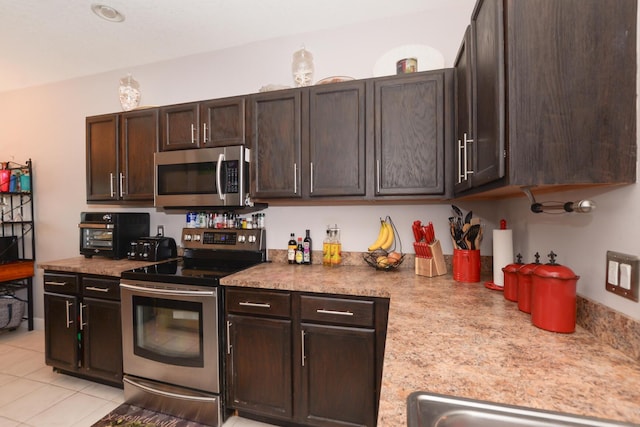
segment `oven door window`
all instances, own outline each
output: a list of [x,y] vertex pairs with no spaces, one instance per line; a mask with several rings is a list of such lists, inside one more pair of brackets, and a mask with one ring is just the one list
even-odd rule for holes
[[113,249],[113,229],[101,228],[81,228],[81,232],[82,248],[87,249]]
[[202,162],[200,163],[189,163],[162,165],[158,165],[157,172],[158,176],[157,185],[157,195],[164,195],[204,194],[217,193],[216,180],[216,162]]
[[198,367],[204,367],[203,346],[203,336],[202,303],[195,302],[145,297],[133,295],[134,353],[138,356],[166,364],[179,366]]

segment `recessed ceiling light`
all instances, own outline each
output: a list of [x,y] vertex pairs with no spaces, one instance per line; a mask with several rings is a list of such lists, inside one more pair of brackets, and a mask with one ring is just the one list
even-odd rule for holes
[[100,4],[93,4],[91,7],[92,11],[98,16],[103,19],[112,22],[120,22],[124,21],[125,17],[117,10],[109,6]]

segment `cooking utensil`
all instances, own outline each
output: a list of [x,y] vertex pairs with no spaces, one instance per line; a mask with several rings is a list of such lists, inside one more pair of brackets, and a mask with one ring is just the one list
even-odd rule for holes
[[479,223],[474,225],[470,225],[465,235],[465,242],[466,242],[469,249],[473,250],[477,249],[476,242],[476,238],[477,238],[480,231],[480,227]]

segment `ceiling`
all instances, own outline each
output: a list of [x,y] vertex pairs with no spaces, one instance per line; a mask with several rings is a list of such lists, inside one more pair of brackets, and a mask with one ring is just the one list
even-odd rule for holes
[[[301,33],[337,27],[394,16],[400,16],[446,6],[449,0],[154,0],[0,0],[0,92],[38,85],[205,52],[213,51],[263,40]],[[90,10],[93,3],[108,5],[120,11],[125,17],[124,22],[116,23],[100,19]]]

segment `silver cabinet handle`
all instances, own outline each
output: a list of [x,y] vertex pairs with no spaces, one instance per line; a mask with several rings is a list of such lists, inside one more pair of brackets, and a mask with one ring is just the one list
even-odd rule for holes
[[115,196],[114,185],[114,177],[113,173],[108,174],[110,175],[110,197],[114,197]]
[[203,142],[206,143],[208,142],[207,123],[203,123]]
[[263,303],[245,302],[239,302],[239,305],[242,306],[256,307],[263,308],[271,308],[271,304],[267,303]]
[[79,315],[80,317],[79,319],[80,323],[79,324],[81,332],[87,324],[84,321],[83,311],[87,306],[88,305],[80,303],[80,311]]
[[310,193],[313,193],[314,183],[314,173],[313,162],[311,162],[310,165]]
[[297,194],[297,163],[294,163],[294,194]]
[[[458,157],[457,155],[458,163],[458,176],[457,183],[461,183],[463,180],[465,175],[462,173],[463,165],[462,152],[463,148],[462,144],[462,140],[459,139],[457,142],[458,142]],[[466,170],[466,162],[463,163],[465,163],[464,167]],[[466,152],[465,155],[466,157]]]
[[376,163],[376,193],[380,193],[380,181],[381,167],[380,160],[377,160]]
[[121,198],[126,194],[124,188],[124,175],[121,171],[120,174],[120,196]]
[[47,285],[56,286],[66,286],[67,284],[67,282],[59,282],[49,281],[45,281],[46,286]]
[[223,161],[225,160],[225,153],[220,153],[217,160],[216,167],[216,188],[218,196],[221,201],[224,201],[226,197],[226,193],[223,193],[221,178]]
[[71,320],[70,312],[70,308],[73,304],[72,302],[66,301],[65,300],[66,308],[66,326],[68,329],[73,322],[73,320]]
[[326,309],[317,309],[316,312],[320,314],[338,315],[345,316],[353,316],[354,314],[353,312],[347,311],[326,310],[324,310]]
[[304,330],[301,330],[301,366],[304,367],[305,365],[305,357],[306,359],[305,352],[305,334],[306,334]]
[[231,342],[231,335],[230,330],[233,322],[227,321],[226,327],[227,329],[227,354],[231,354],[231,347],[232,349]]
[[127,284],[120,282],[120,288],[123,289],[156,295],[167,296],[194,296],[215,297],[217,296],[216,291],[181,290],[176,290],[146,287]]
[[102,288],[90,286],[86,286],[88,287],[85,287],[85,290],[97,291],[98,292],[108,293],[110,289],[108,288]]
[[191,143],[194,144],[197,142],[196,139],[196,128],[193,123],[192,125],[191,123]]
[[467,135],[468,134],[464,133],[464,165],[465,172],[464,170],[464,180],[468,179],[468,175],[473,174],[473,170],[468,168],[468,143],[473,143],[473,139],[467,139]]

